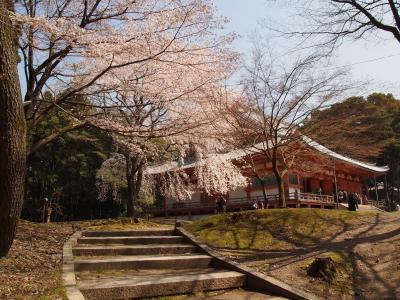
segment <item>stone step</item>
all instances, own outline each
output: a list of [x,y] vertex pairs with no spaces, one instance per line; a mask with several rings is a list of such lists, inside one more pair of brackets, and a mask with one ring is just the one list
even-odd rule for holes
[[178,254],[193,253],[197,252],[197,248],[193,245],[177,244],[170,244],[159,245],[156,244],[152,245],[106,245],[102,246],[96,245],[86,245],[73,248],[73,255],[78,256],[104,256],[109,255],[113,256],[120,255],[146,255],[169,254]]
[[[210,292],[206,299],[213,300],[290,300],[290,299],[272,295],[272,294],[265,293],[248,290],[243,289],[239,288],[240,289],[236,289],[225,291],[213,292],[218,295],[214,295]],[[193,296],[189,296],[184,299],[186,300],[199,300],[205,298],[194,295]]]
[[246,280],[246,275],[232,271],[226,271],[212,272],[204,271],[203,273],[193,274],[187,274],[183,273],[179,275],[171,276],[166,276],[163,274],[144,276],[135,276],[116,278],[88,280],[80,281],[77,286],[84,295],[86,299],[94,299],[98,300],[107,299],[126,299],[152,297],[181,294],[192,294],[196,292],[201,292],[225,289],[237,288],[243,286]]
[[174,234],[174,230],[172,229],[161,229],[159,230],[129,230],[107,231],[86,231],[82,232],[82,236],[87,237],[113,237],[134,236],[170,236]]
[[141,236],[139,237],[82,237],[77,240],[77,244],[122,244],[126,245],[141,244],[170,244],[179,243],[183,242],[183,236]]
[[161,256],[120,256],[97,259],[75,259],[74,264],[76,271],[84,271],[89,270],[94,271],[98,271],[114,269],[114,270],[129,269],[178,269],[201,268],[208,268],[212,258],[207,255],[190,255],[168,256],[159,255]]
[[121,270],[114,270],[92,271],[76,271],[76,279],[80,281],[103,279],[121,278],[140,277],[144,277],[148,278],[152,276],[158,277],[162,275],[162,277],[179,276],[183,274],[188,275],[193,275],[211,273],[221,271],[220,269],[210,268],[190,268],[188,269],[143,269],[139,270],[135,269]]

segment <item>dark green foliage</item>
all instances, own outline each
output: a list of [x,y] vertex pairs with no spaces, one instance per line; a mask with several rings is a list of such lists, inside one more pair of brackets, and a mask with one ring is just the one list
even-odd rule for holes
[[327,109],[319,111],[313,115],[311,119],[306,122],[306,130],[312,133],[312,137],[326,146],[346,155],[363,160],[376,160],[383,152],[386,147],[394,142],[398,135],[395,130],[400,110],[400,101],[396,100],[391,94],[386,95],[378,93],[374,93],[366,98],[362,97],[351,97],[342,102],[336,103]]
[[[342,102],[332,105],[330,108],[320,111],[313,115],[311,119],[307,121],[304,127],[306,134],[309,128],[314,129],[309,131],[314,133],[312,137],[329,148],[352,157],[377,163],[380,165],[388,165],[390,170],[387,176],[388,188],[390,201],[389,206],[393,207],[396,202],[400,204],[400,196],[398,192],[400,184],[400,100],[394,98],[392,94],[373,93],[366,98],[362,97],[352,97]],[[379,181],[384,182],[384,178],[379,178]]]
[[[111,141],[104,133],[92,128],[87,128],[65,134],[34,153],[28,160],[27,189],[22,217],[38,221],[42,219],[42,210],[45,197],[50,200],[54,209],[52,220],[69,220],[86,219],[119,215],[120,208],[118,204],[111,201],[99,203],[97,199],[96,180],[96,171],[109,154],[111,146]],[[68,126],[70,121],[64,114],[58,113],[51,116],[30,132],[29,140],[31,144],[58,128]]]

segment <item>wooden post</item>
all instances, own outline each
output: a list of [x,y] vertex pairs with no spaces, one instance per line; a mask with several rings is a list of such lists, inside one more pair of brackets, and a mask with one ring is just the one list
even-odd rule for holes
[[375,192],[376,199],[375,199],[378,203],[379,199],[378,191],[377,186],[376,175],[374,172],[374,178]]
[[338,194],[337,185],[336,168],[336,164],[334,159],[333,161],[334,178],[334,186],[335,190],[334,191],[335,195],[334,200],[336,208],[338,209],[339,205],[338,207]]
[[385,187],[384,185],[385,193],[385,206],[388,207],[389,205],[388,189],[387,180],[387,176],[385,172],[385,183],[384,181]]

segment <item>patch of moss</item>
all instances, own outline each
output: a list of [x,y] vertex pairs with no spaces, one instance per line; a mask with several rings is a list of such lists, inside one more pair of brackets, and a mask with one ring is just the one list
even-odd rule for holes
[[[352,293],[353,287],[348,283],[352,281],[353,271],[352,265],[350,259],[346,256],[344,252],[339,251],[325,252],[321,257],[329,257],[335,262],[336,270],[336,274],[335,279],[330,282],[327,282],[323,280],[318,280],[316,285],[320,291],[324,291],[330,289],[332,289],[335,294],[342,295],[348,295]],[[316,258],[314,257],[304,260],[300,267],[303,273],[306,274],[308,269],[314,260]]]
[[48,289],[44,291],[45,292],[36,299],[40,300],[52,300],[57,299],[68,300],[65,288],[63,285],[62,280],[61,269],[53,276],[57,276],[57,281],[58,285],[53,288]]

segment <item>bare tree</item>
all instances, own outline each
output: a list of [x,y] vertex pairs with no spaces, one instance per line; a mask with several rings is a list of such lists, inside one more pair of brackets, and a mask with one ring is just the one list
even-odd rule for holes
[[[15,31],[10,19],[8,7],[6,7],[6,1],[0,1],[0,174],[1,174],[0,187],[0,257],[7,255],[15,236],[19,217],[22,206],[24,193],[26,142],[26,126],[20,89],[17,68],[17,62],[18,60]],[[12,6],[13,1],[7,1],[10,6]]]
[[395,0],[330,0],[326,1],[316,0],[304,0],[296,4],[299,5],[300,17],[305,21],[302,25],[302,30],[295,29],[289,34],[300,35],[307,39],[317,37],[316,43],[320,46],[334,47],[342,42],[343,39],[350,38],[356,40],[364,38],[373,35],[381,38],[381,33],[387,33],[400,43],[400,3]]
[[[244,97],[231,107],[228,120],[236,133],[232,135],[232,140],[245,149],[249,155],[261,155],[266,161],[271,163],[271,167],[277,182],[281,208],[286,206],[284,178],[288,171],[308,148],[303,141],[304,137],[308,132],[301,129],[303,122],[313,113],[333,101],[337,95],[343,91],[344,86],[339,84],[344,74],[340,72],[317,72],[321,57],[310,56],[296,60],[293,64],[287,67],[280,65],[264,53],[259,47],[255,49],[251,66],[247,66],[247,74],[244,80]],[[258,173],[255,177],[261,177]]]

